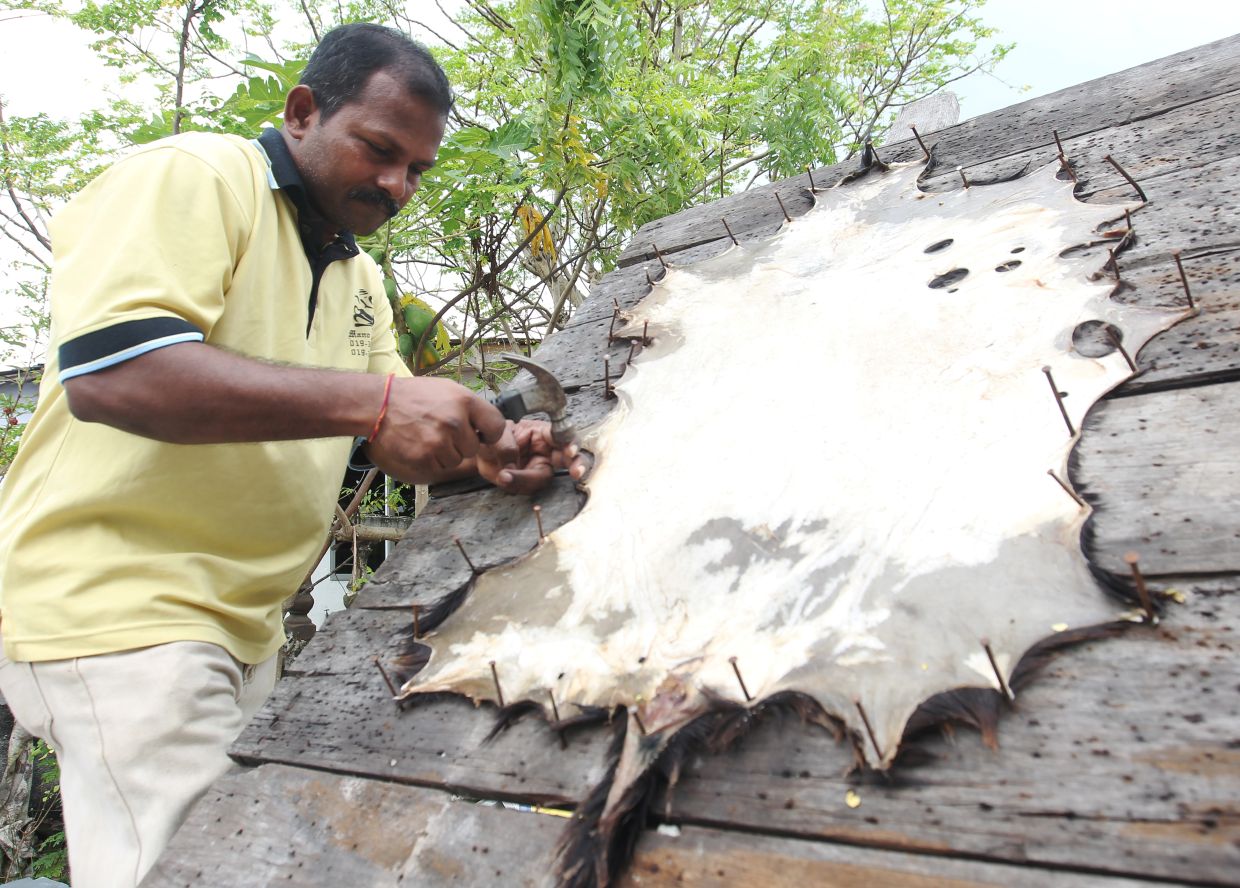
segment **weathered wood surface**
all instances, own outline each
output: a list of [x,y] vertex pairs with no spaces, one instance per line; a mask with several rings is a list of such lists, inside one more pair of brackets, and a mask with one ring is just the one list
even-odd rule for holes
[[[1240,663],[1235,658],[1240,611],[1236,514],[1240,343],[1240,238],[1236,222],[1240,174],[1233,111],[1240,99],[1240,36],[952,127],[928,138],[945,169],[962,163],[978,177],[1048,155],[1055,127],[1081,170],[1090,201],[1129,199],[1132,189],[1098,161],[1110,150],[1141,180],[1152,202],[1133,216],[1138,240],[1119,260],[1128,288],[1117,298],[1176,305],[1184,299],[1170,253],[1179,248],[1202,313],[1156,338],[1138,357],[1145,372],[1090,414],[1074,478],[1084,491],[1100,497],[1090,550],[1111,570],[1128,548],[1140,551],[1144,570],[1189,593],[1156,628],[1135,626],[1119,638],[1090,643],[1057,655],[1000,721],[1000,749],[989,751],[971,730],[916,738],[909,758],[888,778],[849,774],[853,754],[815,729],[793,724],[757,726],[734,753],[695,761],[658,814],[691,826],[683,832],[702,852],[646,834],[628,882],[656,885],[671,873],[696,884],[742,884],[788,877],[814,884],[990,884],[978,867],[999,866],[1003,884],[1086,884],[1087,873],[1194,884],[1240,884]],[[409,603],[435,601],[470,577],[450,538],[460,535],[480,568],[521,554],[536,541],[529,501],[483,490],[435,502],[359,600],[360,609],[332,618],[234,749],[246,762],[281,762],[366,777],[365,785],[423,784],[503,799],[578,800],[601,775],[607,733],[579,732],[563,752],[542,723],[527,718],[490,745],[482,745],[494,711],[449,698],[398,712],[370,659],[395,645],[410,623]],[[571,386],[571,411],[580,426],[606,413],[601,357],[609,353],[614,377],[623,369],[628,342],[606,343],[612,304],[636,305],[660,269],[646,243],[652,234],[673,263],[692,263],[727,248],[720,214],[742,238],[773,232],[783,220],[770,191],[775,190],[795,216],[810,206],[804,176],[657,222],[638,235],[619,270],[601,281],[567,330],[549,340],[538,354]],[[565,481],[543,501],[548,528],[574,513],[580,501]],[[220,821],[245,820],[241,796],[217,802]],[[915,159],[920,151],[909,141],[881,149],[885,159]],[[299,827],[271,820],[274,847]],[[821,186],[856,165],[814,173]],[[1070,259],[1095,268],[1103,257],[1097,253]],[[475,856],[461,852],[467,871],[480,874]],[[850,788],[862,798],[856,809],[844,803]],[[261,855],[261,843],[238,845]]]
[[1122,555],[1130,551],[1138,552],[1145,573],[1240,573],[1240,513],[1236,499],[1240,489],[1240,383],[1228,383],[1110,400],[1098,404],[1086,419],[1083,437],[1076,449],[1077,465],[1073,478],[1078,492],[1098,500],[1086,546],[1092,561],[1107,570],[1127,574]]
[[[850,775],[852,752],[819,730],[793,722],[760,724],[735,752],[695,762],[672,794],[667,814],[672,821],[767,831],[912,851],[1226,885],[1240,868],[1240,719],[1235,695],[1240,688],[1240,581],[1174,578],[1153,588],[1178,588],[1188,596],[1184,605],[1169,603],[1165,620],[1156,628],[1135,626],[1120,636],[1060,652],[1000,720],[1000,749],[987,750],[973,731],[960,729],[950,739],[926,735],[909,743],[910,759],[887,778]],[[398,713],[370,660],[376,640],[392,637],[408,620],[396,611],[338,614],[310,648],[330,646],[303,664],[314,675],[282,681],[272,705],[251,724],[233,751],[249,762],[282,762],[406,783],[447,787],[480,797],[541,801],[579,800],[600,775],[607,738],[605,731],[577,732],[563,752],[541,721],[527,718],[491,744],[482,745],[495,713],[452,698]],[[851,788],[861,796],[861,807],[849,809],[844,796]]]
[[[1000,719],[998,751],[987,750],[973,731],[923,737],[912,744],[925,765],[897,768],[890,778],[845,777],[850,754],[818,732],[792,724],[761,726],[734,754],[701,760],[687,772],[671,797],[670,818],[683,822],[719,824],[891,848],[1144,875],[1191,882],[1235,885],[1240,869],[1240,719],[1238,710],[1240,597],[1235,579],[1219,588],[1200,587],[1156,629],[1136,626],[1119,638],[1090,643],[1059,654],[1019,696],[1013,712]],[[861,806],[849,809],[844,798],[849,788],[860,794]]]
[[[436,791],[275,765],[225,777],[211,789],[142,886],[146,888],[198,888],[202,886],[311,885],[367,886],[373,888],[498,885],[531,887],[544,885],[563,820],[552,816],[481,805]],[[661,888],[678,885],[715,886],[768,885],[772,888],[867,888],[878,885],[900,888],[999,886],[1009,888],[1042,888],[1048,878],[1064,888],[1125,888],[1165,884],[1067,873],[1034,872],[1016,867],[776,838],[734,834],[689,826],[670,836],[652,832],[642,837],[630,872],[617,888]],[[279,845],[265,841],[268,836],[280,836]]]

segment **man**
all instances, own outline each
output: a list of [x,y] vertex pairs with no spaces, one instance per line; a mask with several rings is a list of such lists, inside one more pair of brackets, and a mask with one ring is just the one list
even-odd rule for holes
[[229,766],[225,750],[270,691],[282,636],[280,604],[296,587],[320,549],[354,440],[368,459],[394,478],[423,483],[476,471],[514,493],[538,489],[559,465],[582,474],[574,453],[554,449],[545,424],[508,425],[496,409],[454,382],[411,376],[398,359],[380,273],[352,236],[376,231],[405,205],[436,158],[451,100],[446,76],[425,50],[394,30],[353,24],[326,34],[286,102],[283,131],[267,130],[258,140],[190,133],[147,146],[114,165],[59,213],[52,228],[55,262],[51,290],[53,347],[37,408],[0,497],[1,688],[18,721],[57,749],[74,888],[133,886],[149,869],[195,799]]

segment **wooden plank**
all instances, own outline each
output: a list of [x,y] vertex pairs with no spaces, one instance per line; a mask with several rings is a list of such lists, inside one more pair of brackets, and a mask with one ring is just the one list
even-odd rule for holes
[[[388,610],[392,623],[331,643],[337,648],[327,661],[334,670],[352,648],[357,654],[352,671],[285,676],[264,708],[246,728],[229,752],[244,764],[289,764],[403,783],[444,788],[475,796],[552,803],[578,800],[603,777],[609,735],[601,731],[572,731],[565,751],[541,720],[525,718],[492,742],[485,741],[494,724],[494,706],[476,708],[464,698],[443,696],[398,709],[372,661],[374,656],[391,654],[383,649],[389,637],[409,622],[404,613]],[[323,645],[334,633],[316,635],[311,647]]]
[[541,505],[544,531],[549,532],[575,515],[581,506],[575,483],[566,476],[559,476],[544,490],[533,496],[515,496],[490,488],[464,495],[432,500],[385,563],[358,595],[356,607],[409,607],[412,603],[430,604],[459,589],[470,579],[471,571],[454,542],[457,537],[477,569],[482,570],[510,561],[531,550],[538,542],[538,532],[531,506]]
[[547,864],[531,851],[537,847],[548,858],[562,824],[561,819],[473,804],[437,791],[279,766],[229,773],[210,788],[143,883],[144,888],[280,885],[361,888],[395,888],[400,885],[430,886],[500,884],[533,888],[542,883]]
[[[791,723],[760,725],[730,754],[695,760],[670,798],[670,817],[675,821],[753,829],[912,851],[1065,867],[1208,884],[1232,884],[1240,866],[1240,698],[1240,663],[1233,652],[1240,641],[1240,578],[1232,577],[1207,585],[1180,585],[1189,595],[1156,629],[1138,626],[1118,638],[1091,643],[1060,653],[1019,696],[1013,711],[999,719],[1000,748],[988,751],[973,731],[923,735],[910,745],[910,764],[885,777],[851,773],[852,753],[818,730]],[[856,809],[845,804],[849,789],[861,798]]]
[[729,888],[761,885],[767,888],[873,888],[977,888],[996,885],[1006,888],[1131,888],[1172,884],[1061,871],[1051,871],[818,842],[813,842],[684,826],[674,836],[652,833],[642,836],[632,865],[617,887],[692,885],[698,888]]
[[1083,439],[1076,449],[1077,466],[1072,477],[1079,493],[1097,499],[1091,532],[1086,534],[1086,548],[1095,564],[1115,572],[1128,573],[1121,557],[1128,551],[1140,552],[1143,571],[1150,574],[1240,572],[1240,400],[1240,383],[1226,383],[1110,400],[1098,404],[1085,420]]
[[[144,882],[145,888],[196,888],[203,885],[276,885],[368,888],[497,884],[532,887],[545,884],[564,819],[455,799],[443,792],[276,765],[229,773],[208,791]],[[691,827],[642,836],[633,864],[617,888],[770,884],[771,888],[811,885],[844,888],[879,885],[901,888],[1000,886],[1039,888],[1049,878],[1064,888],[1136,888],[1132,881],[1064,872],[1029,871],[1014,867]]]
[[[1240,89],[1240,34],[1100,79],[1075,86],[958,124],[926,140],[934,145],[936,161],[951,170],[1053,144],[1052,130],[1057,128],[1061,136],[1070,138],[1156,117],[1170,111]],[[769,192],[775,189],[784,197],[806,184],[789,188],[796,178],[694,208],[643,226],[618,261],[623,266],[654,258],[651,242],[667,253],[702,242],[703,234],[725,213],[735,233],[769,231],[777,209]],[[910,160],[922,155],[912,140],[900,140],[879,149],[885,160]],[[815,171],[815,177],[832,184],[847,170],[856,166],[856,160]]]

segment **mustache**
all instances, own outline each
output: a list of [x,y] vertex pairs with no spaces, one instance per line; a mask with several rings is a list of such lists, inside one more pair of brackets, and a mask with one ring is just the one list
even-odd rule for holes
[[389,218],[396,216],[400,208],[396,202],[387,194],[379,190],[362,187],[357,187],[350,190],[346,196],[350,199],[372,204],[383,208]]

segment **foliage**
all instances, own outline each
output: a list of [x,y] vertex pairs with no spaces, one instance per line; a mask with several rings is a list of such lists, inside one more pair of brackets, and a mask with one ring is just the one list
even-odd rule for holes
[[[44,877],[68,883],[69,869],[65,834],[62,822],[58,823],[57,828],[40,841],[32,865],[32,874],[35,878]],[[60,770],[54,751],[42,740],[35,740],[32,754],[34,758],[41,788],[40,809],[44,817],[58,806],[58,798],[60,790]]]

